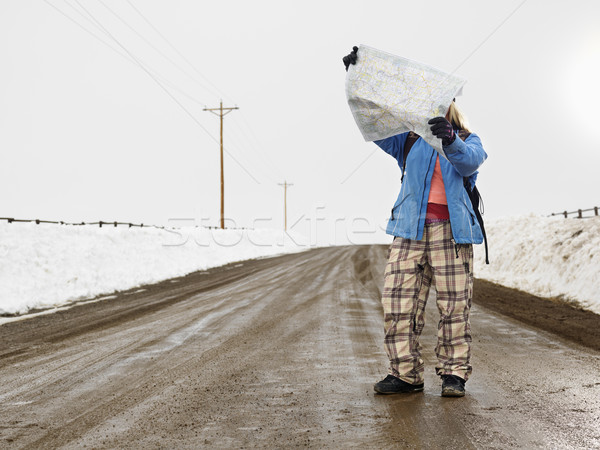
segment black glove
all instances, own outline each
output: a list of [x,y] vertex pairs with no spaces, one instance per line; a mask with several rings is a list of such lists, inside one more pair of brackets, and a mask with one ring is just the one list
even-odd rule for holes
[[429,120],[428,124],[432,125],[431,128],[432,133],[438,138],[442,140],[442,145],[447,146],[453,143],[456,137],[452,126],[449,121],[445,118],[440,116]]
[[349,65],[352,64],[356,64],[358,47],[354,45],[353,50],[353,51],[342,59],[345,66],[346,71],[348,71]]

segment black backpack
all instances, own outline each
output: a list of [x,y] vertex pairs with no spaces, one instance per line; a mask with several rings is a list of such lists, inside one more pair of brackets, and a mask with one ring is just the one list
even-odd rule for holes
[[[477,219],[483,234],[485,249],[485,260],[486,264],[489,264],[487,238],[482,215],[484,211],[483,201],[476,185],[471,188],[468,177],[464,177],[463,182],[464,187],[467,192]],[[411,148],[420,136],[411,131],[408,136],[404,146],[402,173],[401,182],[403,182],[406,166],[406,161]],[[463,130],[459,130],[458,135],[464,142],[470,134],[470,133]]]

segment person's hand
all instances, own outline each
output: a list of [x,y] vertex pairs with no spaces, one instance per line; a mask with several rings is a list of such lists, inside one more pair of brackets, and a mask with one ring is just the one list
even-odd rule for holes
[[346,71],[348,71],[349,65],[352,64],[356,64],[358,47],[354,45],[352,52],[344,57],[342,59],[345,66]]
[[450,145],[455,140],[456,136],[454,132],[453,128],[449,121],[445,117],[436,117],[429,120],[428,124],[432,125],[431,128],[432,133],[438,138],[442,140],[442,144],[446,146]]

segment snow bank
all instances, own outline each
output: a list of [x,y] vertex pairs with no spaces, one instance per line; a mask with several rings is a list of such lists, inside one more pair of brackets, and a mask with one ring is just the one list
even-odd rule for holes
[[24,223],[1,223],[0,228],[0,314],[22,314],[34,308],[56,307],[70,302],[158,281],[236,261],[309,249],[305,239],[292,233],[273,230],[213,230],[191,227],[168,231],[154,228],[139,228],[84,226]]
[[528,215],[486,221],[486,230],[488,237],[490,256],[490,265],[485,265],[483,245],[475,246],[475,276],[544,297],[559,297],[578,302],[583,307],[600,314],[600,218],[577,219],[553,217],[551,218]]
[[[71,302],[163,280],[236,261],[309,249],[306,239],[292,233],[273,230],[211,230],[191,227],[172,230],[145,228],[105,227],[23,223],[1,223],[0,228],[0,314],[23,314],[32,309],[57,307]],[[486,221],[491,264],[485,266],[483,245],[475,247],[475,276],[546,297],[560,297],[578,302],[584,307],[600,314],[600,218],[582,219],[549,218],[527,215]]]

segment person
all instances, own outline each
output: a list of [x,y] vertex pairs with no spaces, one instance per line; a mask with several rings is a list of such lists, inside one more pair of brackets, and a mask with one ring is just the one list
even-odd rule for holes
[[[428,121],[433,134],[441,140],[445,158],[413,132],[404,133],[374,142],[395,159],[402,171],[402,183],[400,193],[392,209],[386,232],[394,236],[385,270],[382,302],[384,313],[384,345],[389,361],[388,375],[373,386],[377,394],[391,394],[424,391],[424,366],[419,339],[424,326],[425,308],[431,285],[435,286],[437,305],[440,315],[435,352],[437,357],[436,372],[442,379],[442,397],[461,397],[465,395],[465,384],[472,372],[470,312],[473,289],[473,244],[482,243],[483,236],[466,189],[467,183],[474,187],[479,168],[487,157],[479,137],[471,131],[465,117],[453,101],[444,117],[435,117]],[[350,64],[355,64],[359,56],[358,48],[354,47],[352,52],[342,59],[347,71]]]

